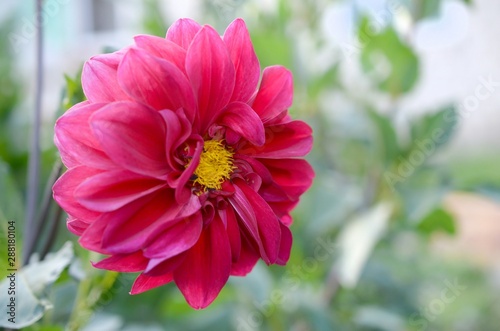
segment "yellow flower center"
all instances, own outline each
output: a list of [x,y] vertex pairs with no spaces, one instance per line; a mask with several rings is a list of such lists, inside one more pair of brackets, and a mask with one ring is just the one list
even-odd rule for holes
[[230,175],[235,168],[233,164],[233,155],[234,153],[226,148],[221,141],[214,140],[204,141],[203,151],[201,155],[199,164],[194,173],[196,178],[193,182],[202,185],[205,191],[208,189],[215,189],[220,190],[224,181],[230,178]]

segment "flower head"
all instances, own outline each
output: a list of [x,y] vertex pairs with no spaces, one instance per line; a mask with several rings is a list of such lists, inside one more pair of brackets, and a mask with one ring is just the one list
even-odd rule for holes
[[222,37],[210,26],[201,26],[189,18],[175,21],[164,38],[145,35],[135,36],[135,45],[114,53],[95,56],[85,63],[82,75],[82,84],[87,100],[74,106],[58,119],[55,128],[55,143],[68,170],[54,185],[54,198],[68,214],[68,229],[80,237],[79,242],[84,248],[110,256],[93,265],[98,268],[123,272],[140,272],[130,292],[136,294],[174,281],[190,305],[196,308],[204,308],[214,300],[231,275],[243,276],[250,272],[260,258],[267,264],[285,264],[289,257],[292,241],[290,212],[311,184],[314,174],[309,164],[300,158],[310,151],[313,133],[307,123],[291,120],[287,110],[292,104],[292,74],[282,66],[266,67],[262,73],[244,22],[240,18],[231,23]]

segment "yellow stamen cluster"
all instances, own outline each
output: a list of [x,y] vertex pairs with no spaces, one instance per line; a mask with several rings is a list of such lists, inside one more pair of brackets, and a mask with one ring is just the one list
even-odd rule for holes
[[228,179],[229,179],[232,172],[235,168],[233,164],[233,152],[226,148],[221,141],[214,140],[204,141],[203,151],[201,155],[199,164],[194,173],[196,177],[193,183],[197,183],[203,186],[204,190],[211,189],[215,189],[220,190],[223,182]]

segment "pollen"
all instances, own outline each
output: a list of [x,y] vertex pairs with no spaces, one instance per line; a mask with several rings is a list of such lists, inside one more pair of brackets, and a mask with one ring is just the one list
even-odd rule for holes
[[220,190],[224,181],[228,179],[235,168],[233,164],[233,153],[230,149],[226,148],[222,141],[212,140],[204,142],[203,151],[201,155],[199,164],[194,173],[195,177],[196,177],[193,182],[201,185],[205,191],[208,189],[215,189]]

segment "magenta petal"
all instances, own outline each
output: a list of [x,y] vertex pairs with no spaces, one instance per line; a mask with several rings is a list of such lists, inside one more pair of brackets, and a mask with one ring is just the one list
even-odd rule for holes
[[169,273],[163,275],[154,277],[145,275],[144,274],[140,274],[135,281],[130,292],[131,295],[139,294],[157,287],[167,284],[173,280],[173,273]]
[[144,270],[148,263],[148,259],[144,258],[142,251],[138,251],[131,254],[122,254],[114,255],[110,257],[104,259],[96,263],[92,263],[95,268],[103,269],[108,270],[120,272],[138,272]]
[[90,127],[89,120],[92,115],[106,104],[90,104],[87,100],[74,106],[56,121],[54,132],[55,134],[55,143],[59,150],[64,164],[69,168],[81,165],[86,165],[91,167],[103,169],[110,168],[115,166],[102,150],[98,140],[94,137]]
[[293,121],[284,124],[280,124],[266,127],[266,142],[263,146],[259,147],[250,146],[242,148],[238,153],[261,158],[271,158],[275,159],[301,157],[305,155],[311,150],[313,141],[311,128],[304,122],[300,121]]
[[284,225],[280,222],[281,234],[281,242],[279,251],[278,258],[276,261],[277,264],[282,265],[286,265],[289,259],[293,240],[291,231],[288,227]]
[[182,109],[180,109],[176,112],[169,110],[163,110],[159,112],[163,118],[166,126],[165,151],[168,163],[171,169],[175,169],[178,164],[175,153],[178,147],[184,143],[191,134],[192,127],[190,122],[186,117]]
[[272,66],[264,69],[261,85],[254,101],[252,107],[261,118],[264,123],[274,118],[292,105],[293,97],[293,80],[291,72],[287,69],[281,66]]
[[169,109],[174,111],[180,108],[184,109],[191,122],[194,118],[196,111],[195,97],[189,81],[182,71],[174,64],[168,61],[152,56],[145,51],[140,49],[130,49],[126,54],[123,59],[118,70],[118,75],[119,81],[123,89],[132,97],[136,100],[146,104],[158,110]]
[[260,77],[260,67],[259,62],[254,50],[245,22],[241,19],[236,19],[229,25],[224,34],[223,39],[226,44],[235,69],[236,78],[234,90],[230,101],[238,101],[247,102],[251,98],[255,91]]
[[69,217],[67,221],[67,227],[69,231],[78,236],[81,236],[84,231],[88,228],[89,225],[90,224],[79,219]]
[[230,274],[231,264],[231,255],[230,246],[226,231],[222,222],[217,215],[212,222],[204,229],[198,241],[186,254],[186,258],[182,264],[174,271],[174,280],[189,304],[196,309],[206,308],[217,296],[222,288],[226,283]]
[[189,165],[182,173],[175,183],[176,184],[175,189],[175,196],[177,203],[184,203],[188,199],[191,194],[191,190],[186,185],[199,164],[201,154],[203,150],[203,146],[204,144],[202,138],[198,136],[196,142],[194,154]]
[[238,215],[244,227],[253,241],[257,244],[260,253],[263,259],[269,261],[267,254],[263,246],[260,236],[257,222],[255,212],[252,208],[251,204],[245,196],[243,192],[235,184],[234,188],[235,190],[234,195],[227,198]]
[[78,241],[80,245],[88,250],[94,251],[103,254],[109,254],[102,246],[102,237],[108,223],[100,217],[95,221],[89,225],[83,233]]
[[147,268],[144,270],[144,274],[150,276],[159,276],[173,272],[182,264],[186,257],[186,253],[182,253],[172,257],[168,259],[159,258],[151,259],[148,264]]
[[193,217],[189,217],[179,221],[176,224],[160,233],[154,241],[149,244],[147,248],[144,249],[144,255],[149,258],[153,259],[167,259],[183,252],[192,247],[197,241],[201,233],[203,225],[203,221],[201,217],[201,213],[197,213]]
[[201,28],[199,24],[193,20],[188,18],[183,18],[178,20],[169,28],[167,32],[166,39],[175,43],[185,49],[187,49],[195,36]]
[[311,186],[315,174],[313,169],[307,161],[302,159],[261,159],[260,161],[271,173],[274,182],[281,187],[287,196],[291,199],[296,200]]
[[241,234],[233,208],[227,208],[219,212],[226,214],[225,215],[227,226],[227,231],[230,243],[232,259],[233,262],[236,262],[240,258],[241,246]]
[[163,177],[168,171],[165,149],[165,126],[161,116],[158,112],[142,104],[129,102],[121,102],[117,103],[113,103],[96,112],[91,118],[91,126],[95,135],[99,141],[107,155],[116,163],[127,169],[137,173],[155,177]]
[[186,70],[198,100],[200,119],[200,132],[204,132],[210,126],[230,100],[234,88],[235,80],[235,72],[233,64],[229,56],[226,46],[216,31],[211,26],[204,26],[195,37],[187,52],[186,59]]
[[174,64],[185,74],[185,64],[186,50],[178,45],[168,40],[156,36],[144,35],[139,35],[134,37],[134,40],[137,46],[142,49],[147,51],[151,55],[155,56],[168,61]]
[[240,102],[231,102],[223,113],[220,119],[220,124],[228,127],[241,136],[245,138],[254,145],[261,146],[265,143],[265,138],[264,127],[261,120],[251,107],[244,103]]
[[117,76],[117,68],[123,56],[123,51],[95,56],[88,60],[84,65],[82,73],[82,87],[86,97],[93,103],[118,101],[123,100],[128,100],[129,98],[125,92],[119,87]]
[[124,170],[115,170],[97,174],[88,178],[76,188],[74,194],[77,201],[89,209],[104,212],[113,211],[133,201],[150,194],[162,188],[166,184],[154,178],[149,178]]
[[243,181],[239,180],[235,182],[236,191],[235,196],[241,194],[245,197],[240,197],[246,200],[254,212],[256,222],[257,222],[258,229],[262,244],[267,256],[263,256],[264,261],[269,264],[275,263],[278,256],[281,238],[281,233],[279,224],[279,220],[271,208],[263,198]]
[[75,199],[75,191],[80,184],[89,177],[99,174],[102,171],[83,166],[79,166],[68,170],[57,180],[53,187],[53,195],[54,199],[68,214],[77,219],[85,220],[89,223],[93,221],[99,217],[100,213],[86,208]]
[[241,252],[238,260],[232,264],[231,275],[238,276],[246,276],[253,269],[260,258],[259,254],[256,252],[248,240],[244,237],[242,237],[241,246]]
[[251,167],[252,171],[256,173],[261,179],[264,184],[268,184],[272,182],[272,176],[269,170],[260,161],[252,157],[246,155],[240,154],[234,156],[236,160],[241,160],[243,161]]
[[148,245],[159,233],[175,224],[179,219],[187,217],[197,212],[201,207],[198,196],[193,195],[186,205],[181,205],[176,203],[172,190],[163,190],[151,196],[148,196],[140,199],[116,211],[105,214],[101,217],[109,223],[103,236],[103,246],[108,251],[114,253],[130,253],[148,246]]
[[164,190],[153,195],[142,198],[118,210],[102,215],[109,223],[103,236],[103,246],[108,251],[114,253],[128,253],[146,247],[160,232],[174,224],[182,206],[169,206],[162,209],[162,202],[168,205],[170,198]]

